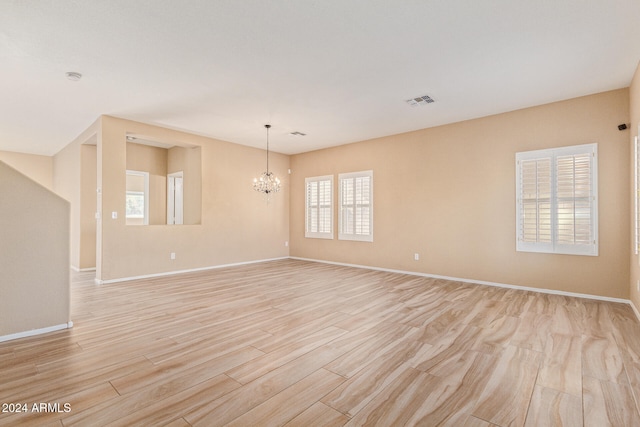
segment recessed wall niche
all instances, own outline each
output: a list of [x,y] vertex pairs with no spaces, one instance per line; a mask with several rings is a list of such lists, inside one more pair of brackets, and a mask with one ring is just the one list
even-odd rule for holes
[[179,143],[162,141],[150,137],[128,133],[126,137],[126,190],[124,196],[126,225],[192,225],[201,223],[201,183],[202,179],[201,164],[201,147]]

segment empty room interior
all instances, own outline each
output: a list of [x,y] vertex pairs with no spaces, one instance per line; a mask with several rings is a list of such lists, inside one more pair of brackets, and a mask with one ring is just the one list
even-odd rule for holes
[[639,426],[640,416],[640,4],[637,0],[560,0],[556,2],[470,1],[196,1],[10,1],[0,4],[0,426],[356,426]]

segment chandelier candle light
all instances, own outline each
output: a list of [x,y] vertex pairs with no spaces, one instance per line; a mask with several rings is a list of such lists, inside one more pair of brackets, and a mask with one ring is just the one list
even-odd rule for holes
[[266,171],[261,174],[260,178],[254,178],[253,182],[253,186],[254,190],[262,193],[266,195],[267,201],[269,200],[271,193],[279,192],[281,188],[281,184],[279,179],[273,173],[269,171],[269,130],[272,125],[266,124],[265,127],[267,130],[267,139],[266,162]]

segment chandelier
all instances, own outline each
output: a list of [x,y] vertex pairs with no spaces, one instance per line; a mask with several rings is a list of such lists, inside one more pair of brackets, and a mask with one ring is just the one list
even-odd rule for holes
[[270,194],[273,193],[279,192],[281,188],[281,184],[279,179],[273,173],[269,171],[269,130],[272,125],[266,124],[265,127],[267,130],[267,139],[266,162],[266,171],[262,173],[259,178],[254,178],[253,182],[253,186],[254,190],[262,193],[266,195],[268,201],[269,200]]

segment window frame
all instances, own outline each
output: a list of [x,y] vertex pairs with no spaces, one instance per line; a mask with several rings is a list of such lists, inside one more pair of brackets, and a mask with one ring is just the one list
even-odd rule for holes
[[[633,177],[634,175],[633,183],[634,221],[634,254],[637,255],[640,250],[640,156],[640,147],[638,144],[638,137],[636,136],[633,140]],[[640,135],[640,125],[638,125],[638,135]]]
[[[520,252],[529,252],[576,255],[598,256],[598,166],[597,143],[577,145],[516,153],[516,250]],[[559,238],[559,205],[564,199],[558,196],[558,158],[570,156],[583,156],[589,153],[589,194],[587,198],[589,214],[589,244],[577,243],[562,243]],[[550,237],[548,242],[534,241],[524,241],[522,237],[523,233],[524,204],[522,197],[522,162],[527,161],[543,161],[550,158],[549,187],[550,194],[548,198]],[[571,203],[585,202],[584,197],[574,197],[567,200]],[[547,199],[537,197],[530,199],[542,204]],[[536,218],[536,225],[540,226],[540,219]],[[576,218],[572,224],[574,230],[576,226]],[[539,182],[536,176],[536,191]],[[571,184],[577,184],[573,180]]]
[[[305,178],[305,238],[334,239],[334,188],[333,175],[324,175],[326,176],[311,177]],[[330,223],[328,232],[315,231],[311,231],[311,225],[310,218],[311,214],[310,210],[309,189],[309,184],[318,183],[318,207],[317,225],[319,230],[321,216],[319,211],[323,206],[329,210],[329,219]],[[328,206],[324,205],[320,206],[320,183],[329,181],[330,202]]]
[[[373,216],[374,204],[373,197],[374,193],[373,170],[344,173],[338,174],[338,187],[339,203],[338,208],[339,212],[338,219],[338,239],[343,240],[373,242]],[[346,225],[344,220],[345,210],[347,206],[357,211],[357,202],[356,189],[355,180],[358,178],[368,178],[369,182],[368,207],[369,213],[368,230],[368,234],[358,234],[356,230],[357,225],[357,221],[354,217],[353,228],[349,233],[345,229]],[[343,181],[347,180],[354,180],[354,202],[348,206],[344,204]]]
[[[149,172],[133,170],[126,170],[126,176],[140,177],[143,178],[143,191],[125,189],[125,223],[127,219],[142,219],[142,224],[125,224],[128,225],[149,225],[149,193],[150,195],[149,186]],[[129,198],[139,199],[142,196],[144,213],[142,216],[138,214],[132,214],[128,212],[128,205]]]

